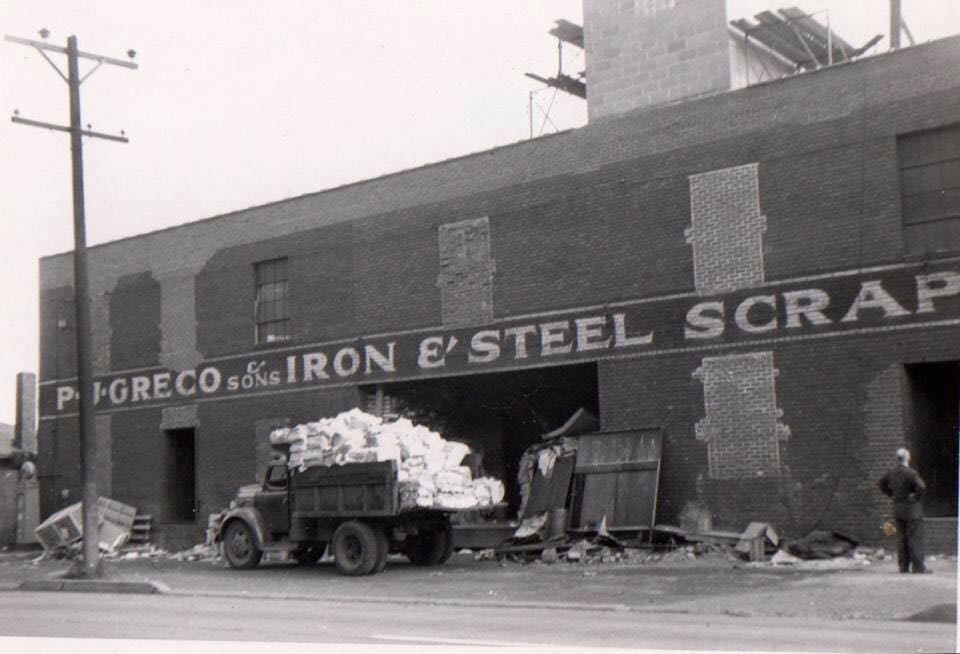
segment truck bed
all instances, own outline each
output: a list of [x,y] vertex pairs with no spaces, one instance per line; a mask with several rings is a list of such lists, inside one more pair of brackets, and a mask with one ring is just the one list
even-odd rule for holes
[[340,466],[316,466],[292,471],[291,478],[292,518],[334,518],[348,515],[354,517],[385,517],[396,516],[400,511],[396,461],[369,463],[350,463]]

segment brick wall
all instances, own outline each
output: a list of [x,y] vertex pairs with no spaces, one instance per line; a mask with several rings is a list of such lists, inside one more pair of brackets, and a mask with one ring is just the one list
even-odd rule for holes
[[[859,468],[867,479],[878,480],[885,472],[891,468],[894,460],[892,453],[905,445],[904,428],[905,413],[903,388],[904,384],[902,366],[893,363],[885,367],[870,379],[866,385],[862,416],[865,432],[870,434],[871,447],[858,452],[855,457]],[[889,500],[877,492],[873,498],[876,512],[886,512],[890,505]]]
[[[574,244],[574,256],[595,261],[594,252],[617,257],[647,248],[657,256],[632,256],[636,267],[602,290],[604,296],[657,292],[665,287],[684,288],[689,269],[681,253],[683,227],[689,226],[689,200],[678,177],[760,161],[760,201],[769,220],[765,257],[768,278],[898,257],[903,253],[896,177],[895,134],[957,121],[957,81],[950,71],[960,63],[960,39],[955,38],[809,74],[678,105],[635,111],[579,129],[315,194],[311,194],[92,248],[90,257],[96,372],[112,370],[108,298],[121,277],[152,271],[161,285],[163,360],[180,365],[196,360],[194,324],[189,312],[195,276],[221,250],[350,220],[364,255],[351,263],[361,303],[355,310],[360,324],[431,325],[439,309],[436,266],[424,267],[405,254],[424,246],[436,251],[437,225],[488,214],[495,239],[491,248],[503,281],[512,267],[556,278],[556,250]],[[72,261],[66,254],[41,261],[41,378],[49,378],[56,367],[57,332],[49,327],[55,314],[71,316]],[[545,220],[575,223],[579,230],[537,243],[542,261],[502,258],[497,248],[526,251],[530,232],[539,233]],[[527,284],[514,276],[515,289],[494,288],[499,313],[528,302]],[[594,279],[610,278],[608,271],[580,265],[579,272],[595,297]],[[410,295],[414,300],[399,309],[367,299]],[[642,230],[623,230],[622,212],[629,211]],[[382,260],[400,258],[394,275],[383,275]],[[498,222],[517,221],[519,234],[504,232]],[[60,369],[67,368],[70,354],[61,347]],[[441,216],[432,212],[439,202],[448,205]],[[599,203],[606,194],[616,205]],[[565,209],[558,197],[572,201]]]
[[39,380],[62,378],[75,376],[77,367],[76,356],[76,341],[74,291],[72,285],[41,289],[39,313],[40,343]]
[[592,121],[627,111],[730,88],[730,61],[725,6],[725,0],[584,0],[584,43],[586,60],[588,117]]
[[[703,382],[692,375],[703,363],[696,353],[599,363],[600,415],[604,431],[656,427],[664,429],[664,445],[657,521],[677,525],[684,504],[697,501],[711,510],[717,528],[739,530],[751,520],[770,521],[785,535],[798,538],[813,529],[838,530],[870,543],[884,543],[880,523],[890,511],[889,501],[877,491],[876,481],[890,465],[893,451],[905,442],[903,397],[900,390],[904,363],[959,359],[960,328],[907,337],[892,332],[815,344],[781,343],[774,353],[777,405],[783,413],[779,420],[790,428],[790,438],[779,443],[780,474],[758,476],[751,470],[727,477],[711,477],[709,444],[697,439],[697,423],[705,417]],[[950,529],[938,523],[927,539],[941,551],[953,542],[943,536]]]
[[[290,333],[292,341],[326,340],[351,336],[357,332],[355,296],[354,228],[350,225],[328,225],[295,235],[285,235],[255,243],[223,248],[207,261],[195,278],[196,320],[193,326],[197,347],[205,358],[253,348],[255,335],[254,310],[254,263],[284,257],[288,260],[290,319]],[[384,296],[368,300],[378,306],[385,305]],[[364,257],[377,256],[366,251]]]
[[[235,267],[217,265],[217,251],[255,247],[264,258],[271,242],[290,244],[308,235],[306,230],[339,227],[345,232],[325,232],[300,274],[316,271],[321,279],[307,287],[326,296],[301,306],[317,307],[320,313],[299,318],[303,337],[313,337],[321,324],[329,334],[409,328],[440,323],[437,252],[438,225],[489,215],[492,253],[498,269],[493,291],[497,315],[569,306],[588,298],[618,299],[681,290],[692,286],[691,254],[682,233],[691,224],[689,179],[698,175],[757,163],[760,204],[767,219],[763,253],[767,280],[896,259],[903,255],[896,161],[896,134],[959,120],[957,80],[944,72],[960,62],[960,39],[953,39],[675,106],[647,109],[562,134],[237,213],[92,248],[91,267],[97,373],[113,369],[108,297],[121,277],[152,271],[162,288],[162,356],[179,367],[216,350],[223,352],[252,342],[251,301],[217,300],[196,283],[196,276],[215,272],[248,282],[250,257]],[[44,258],[41,267],[41,379],[70,368],[73,338],[52,326],[57,316],[72,317],[70,256]],[[197,333],[187,298],[205,295],[196,312],[199,323],[212,314],[225,326],[214,336]],[[406,298],[404,303],[383,302],[383,298]],[[550,238],[540,237],[549,223]],[[224,331],[232,335],[219,347]]]
[[[956,518],[929,518],[924,521],[926,554],[942,554],[956,557],[958,549],[958,524]],[[889,542],[891,549],[895,548],[895,543]]]
[[165,445],[160,428],[162,414],[160,408],[114,414],[111,421],[111,497],[137,508],[139,512],[151,515],[157,525],[161,522],[163,514],[162,498],[166,496],[165,481]]
[[[37,472],[40,489],[40,514],[45,517],[58,510],[81,499],[82,495],[80,459],[79,426],[75,419],[41,421],[39,425],[38,442]],[[65,497],[63,491],[68,492]]]
[[351,386],[320,391],[284,394],[224,403],[208,403],[200,405],[198,416],[197,439],[197,466],[198,528],[205,527],[208,514],[222,510],[234,496],[239,486],[257,482],[262,463],[257,457],[266,455],[262,440],[269,433],[267,427],[272,423],[300,424],[326,416],[331,416],[359,405],[361,401],[359,391]]
[[112,456],[113,424],[112,415],[101,415],[95,417],[96,448],[94,469],[98,493],[109,498],[112,494],[113,466]]

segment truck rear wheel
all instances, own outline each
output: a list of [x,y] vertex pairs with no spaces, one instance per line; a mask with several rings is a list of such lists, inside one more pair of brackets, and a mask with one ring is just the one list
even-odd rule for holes
[[378,545],[377,559],[374,567],[371,573],[376,574],[381,572],[385,569],[389,552],[389,541],[386,532],[382,529],[378,527],[374,527],[374,532],[377,539]]
[[420,529],[418,535],[414,537],[408,537],[404,542],[403,549],[405,554],[412,563],[422,566],[430,566],[440,564],[448,560],[452,554],[454,547],[452,526],[448,522],[444,521]]
[[230,522],[225,531],[223,541],[223,553],[230,566],[237,569],[251,569],[257,566],[262,556],[262,551],[257,547],[255,538],[252,529],[240,519]]
[[445,521],[440,525],[440,529],[443,531],[445,539],[445,544],[443,552],[437,564],[442,564],[446,562],[450,559],[454,552],[455,545],[453,528],[449,521]]
[[351,520],[341,524],[334,533],[332,544],[334,558],[336,566],[341,573],[352,576],[365,575],[373,571],[377,563],[380,549],[378,539],[373,528],[361,522]]

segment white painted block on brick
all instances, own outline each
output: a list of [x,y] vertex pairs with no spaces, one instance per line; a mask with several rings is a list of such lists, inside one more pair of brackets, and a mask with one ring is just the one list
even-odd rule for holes
[[692,226],[685,231],[686,240],[693,248],[695,287],[699,295],[712,295],[756,286],[764,282],[763,235],[766,229],[766,218],[761,214],[759,191],[759,164],[753,163],[689,176]]
[[457,326],[486,323],[493,321],[493,282],[494,264],[490,251],[490,229],[488,216],[446,224],[439,227],[439,253],[440,273],[438,280],[441,296],[441,309],[443,324],[447,326]]
[[780,442],[789,439],[790,429],[780,421],[783,412],[777,407],[775,384],[776,372],[771,351],[715,357],[705,357],[693,376],[701,381],[704,393],[705,417],[694,425],[696,439],[707,443],[710,478],[717,479],[779,475],[781,468]]

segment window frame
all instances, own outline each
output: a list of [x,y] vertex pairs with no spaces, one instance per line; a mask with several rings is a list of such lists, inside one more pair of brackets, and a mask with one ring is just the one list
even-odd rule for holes
[[286,256],[254,262],[253,266],[254,288],[253,317],[254,321],[254,342],[258,347],[290,342],[289,270],[289,260]]
[[921,256],[960,250],[960,238],[951,238],[951,232],[960,233],[960,123],[951,123],[934,128],[897,135],[897,167],[904,248],[908,255]]

